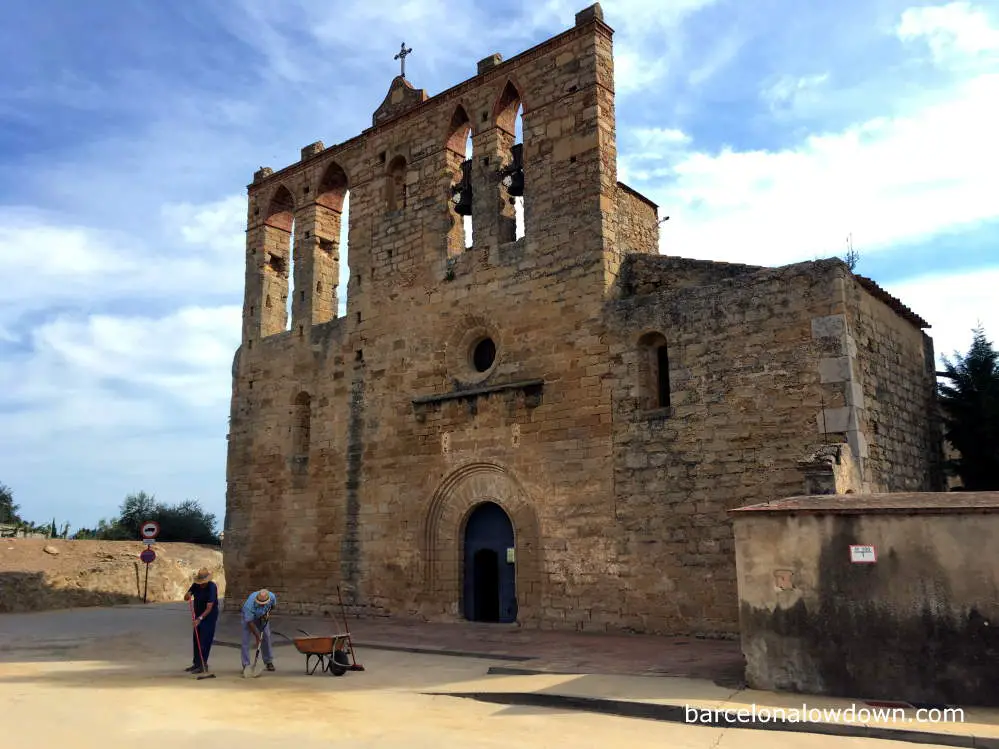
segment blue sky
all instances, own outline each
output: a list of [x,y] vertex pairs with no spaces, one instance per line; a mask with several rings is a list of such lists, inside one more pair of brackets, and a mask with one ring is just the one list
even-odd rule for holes
[[[259,166],[281,167],[297,160],[300,147],[319,139],[331,145],[364,130],[398,68],[393,57],[403,39],[413,50],[406,77],[433,95],[474,74],[477,60],[497,51],[507,58],[570,26],[584,2],[510,0],[457,4],[431,0],[356,3],[324,0],[191,0],[184,2],[37,0],[6,8],[0,38],[7,62],[0,76],[0,244],[8,276],[0,306],[0,481],[11,487],[26,516],[88,525],[112,514],[126,493],[142,489],[170,502],[196,497],[222,521],[230,368],[240,331],[246,184]],[[913,0],[846,0],[836,3],[783,0],[608,0],[601,5],[615,35],[620,178],[658,202],[666,216],[661,251],[682,256],[773,265],[844,254],[848,234],[861,257],[858,272],[871,276],[931,322],[938,352],[965,351],[977,321],[999,342],[999,199],[999,12],[993,2],[918,3]]]

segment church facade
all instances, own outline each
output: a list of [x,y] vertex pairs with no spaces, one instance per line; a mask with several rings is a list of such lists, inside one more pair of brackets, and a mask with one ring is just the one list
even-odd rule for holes
[[[739,626],[730,508],[805,493],[809,466],[832,466],[834,491],[921,491],[940,487],[940,433],[934,418],[934,356],[924,320],[836,258],[778,268],[706,262],[659,254],[658,206],[617,180],[612,31],[596,4],[580,12],[567,31],[507,61],[495,55],[479,61],[477,75],[433,97],[397,76],[367,131],[339,145],[311,144],[290,167],[258,170],[249,186],[243,339],[235,356],[228,450],[225,563],[228,586],[237,599],[264,585],[276,592],[284,610],[337,611],[337,587],[352,610],[436,620],[518,621],[525,626],[674,633],[731,633]],[[349,262],[349,289],[337,288],[341,262]],[[342,222],[349,222],[348,258],[340,246]]]

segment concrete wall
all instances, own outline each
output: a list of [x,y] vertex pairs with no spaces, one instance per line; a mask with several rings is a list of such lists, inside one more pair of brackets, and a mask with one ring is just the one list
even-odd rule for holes
[[[999,582],[999,513],[995,510],[942,514],[869,514],[853,515],[747,512],[734,513],[742,643],[747,662],[747,679],[753,688],[862,698],[934,703],[999,705]],[[874,544],[879,558],[876,564],[850,563],[850,544]],[[943,502],[957,502],[952,494],[942,494]]]

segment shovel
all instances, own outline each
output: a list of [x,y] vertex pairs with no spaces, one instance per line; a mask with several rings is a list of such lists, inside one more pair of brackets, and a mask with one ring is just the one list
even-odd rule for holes
[[[250,667],[250,674],[253,678],[257,678],[261,676],[265,665],[260,660],[260,655],[264,631],[267,625],[269,615],[265,615],[261,620],[260,633],[260,637],[257,643],[252,665]],[[244,677],[247,677],[246,669],[244,669]]]

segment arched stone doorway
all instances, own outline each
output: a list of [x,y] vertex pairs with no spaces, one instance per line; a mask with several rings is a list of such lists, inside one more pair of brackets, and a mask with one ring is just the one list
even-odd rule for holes
[[[513,577],[512,595],[516,601],[511,621],[533,621],[538,617],[543,589],[539,523],[532,505],[522,487],[504,467],[493,463],[474,461],[458,467],[444,477],[426,507],[422,529],[423,540],[421,545],[425,585],[421,610],[429,617],[443,616],[467,621],[465,581],[466,558],[470,559],[474,570],[475,555],[466,553],[469,525],[472,520],[472,536],[480,521],[489,527],[487,509],[479,517],[475,513],[485,505],[493,505],[502,513],[510,527],[506,540],[513,538],[514,543],[507,547],[497,543],[488,546],[497,553],[496,565]],[[489,554],[483,554],[478,561],[484,567],[493,563]],[[515,548],[513,564],[507,562],[507,548]]]
[[467,519],[464,532],[463,597],[464,617],[470,621],[510,623],[516,621],[517,615],[514,527],[507,513],[496,503],[487,501],[476,506]]

